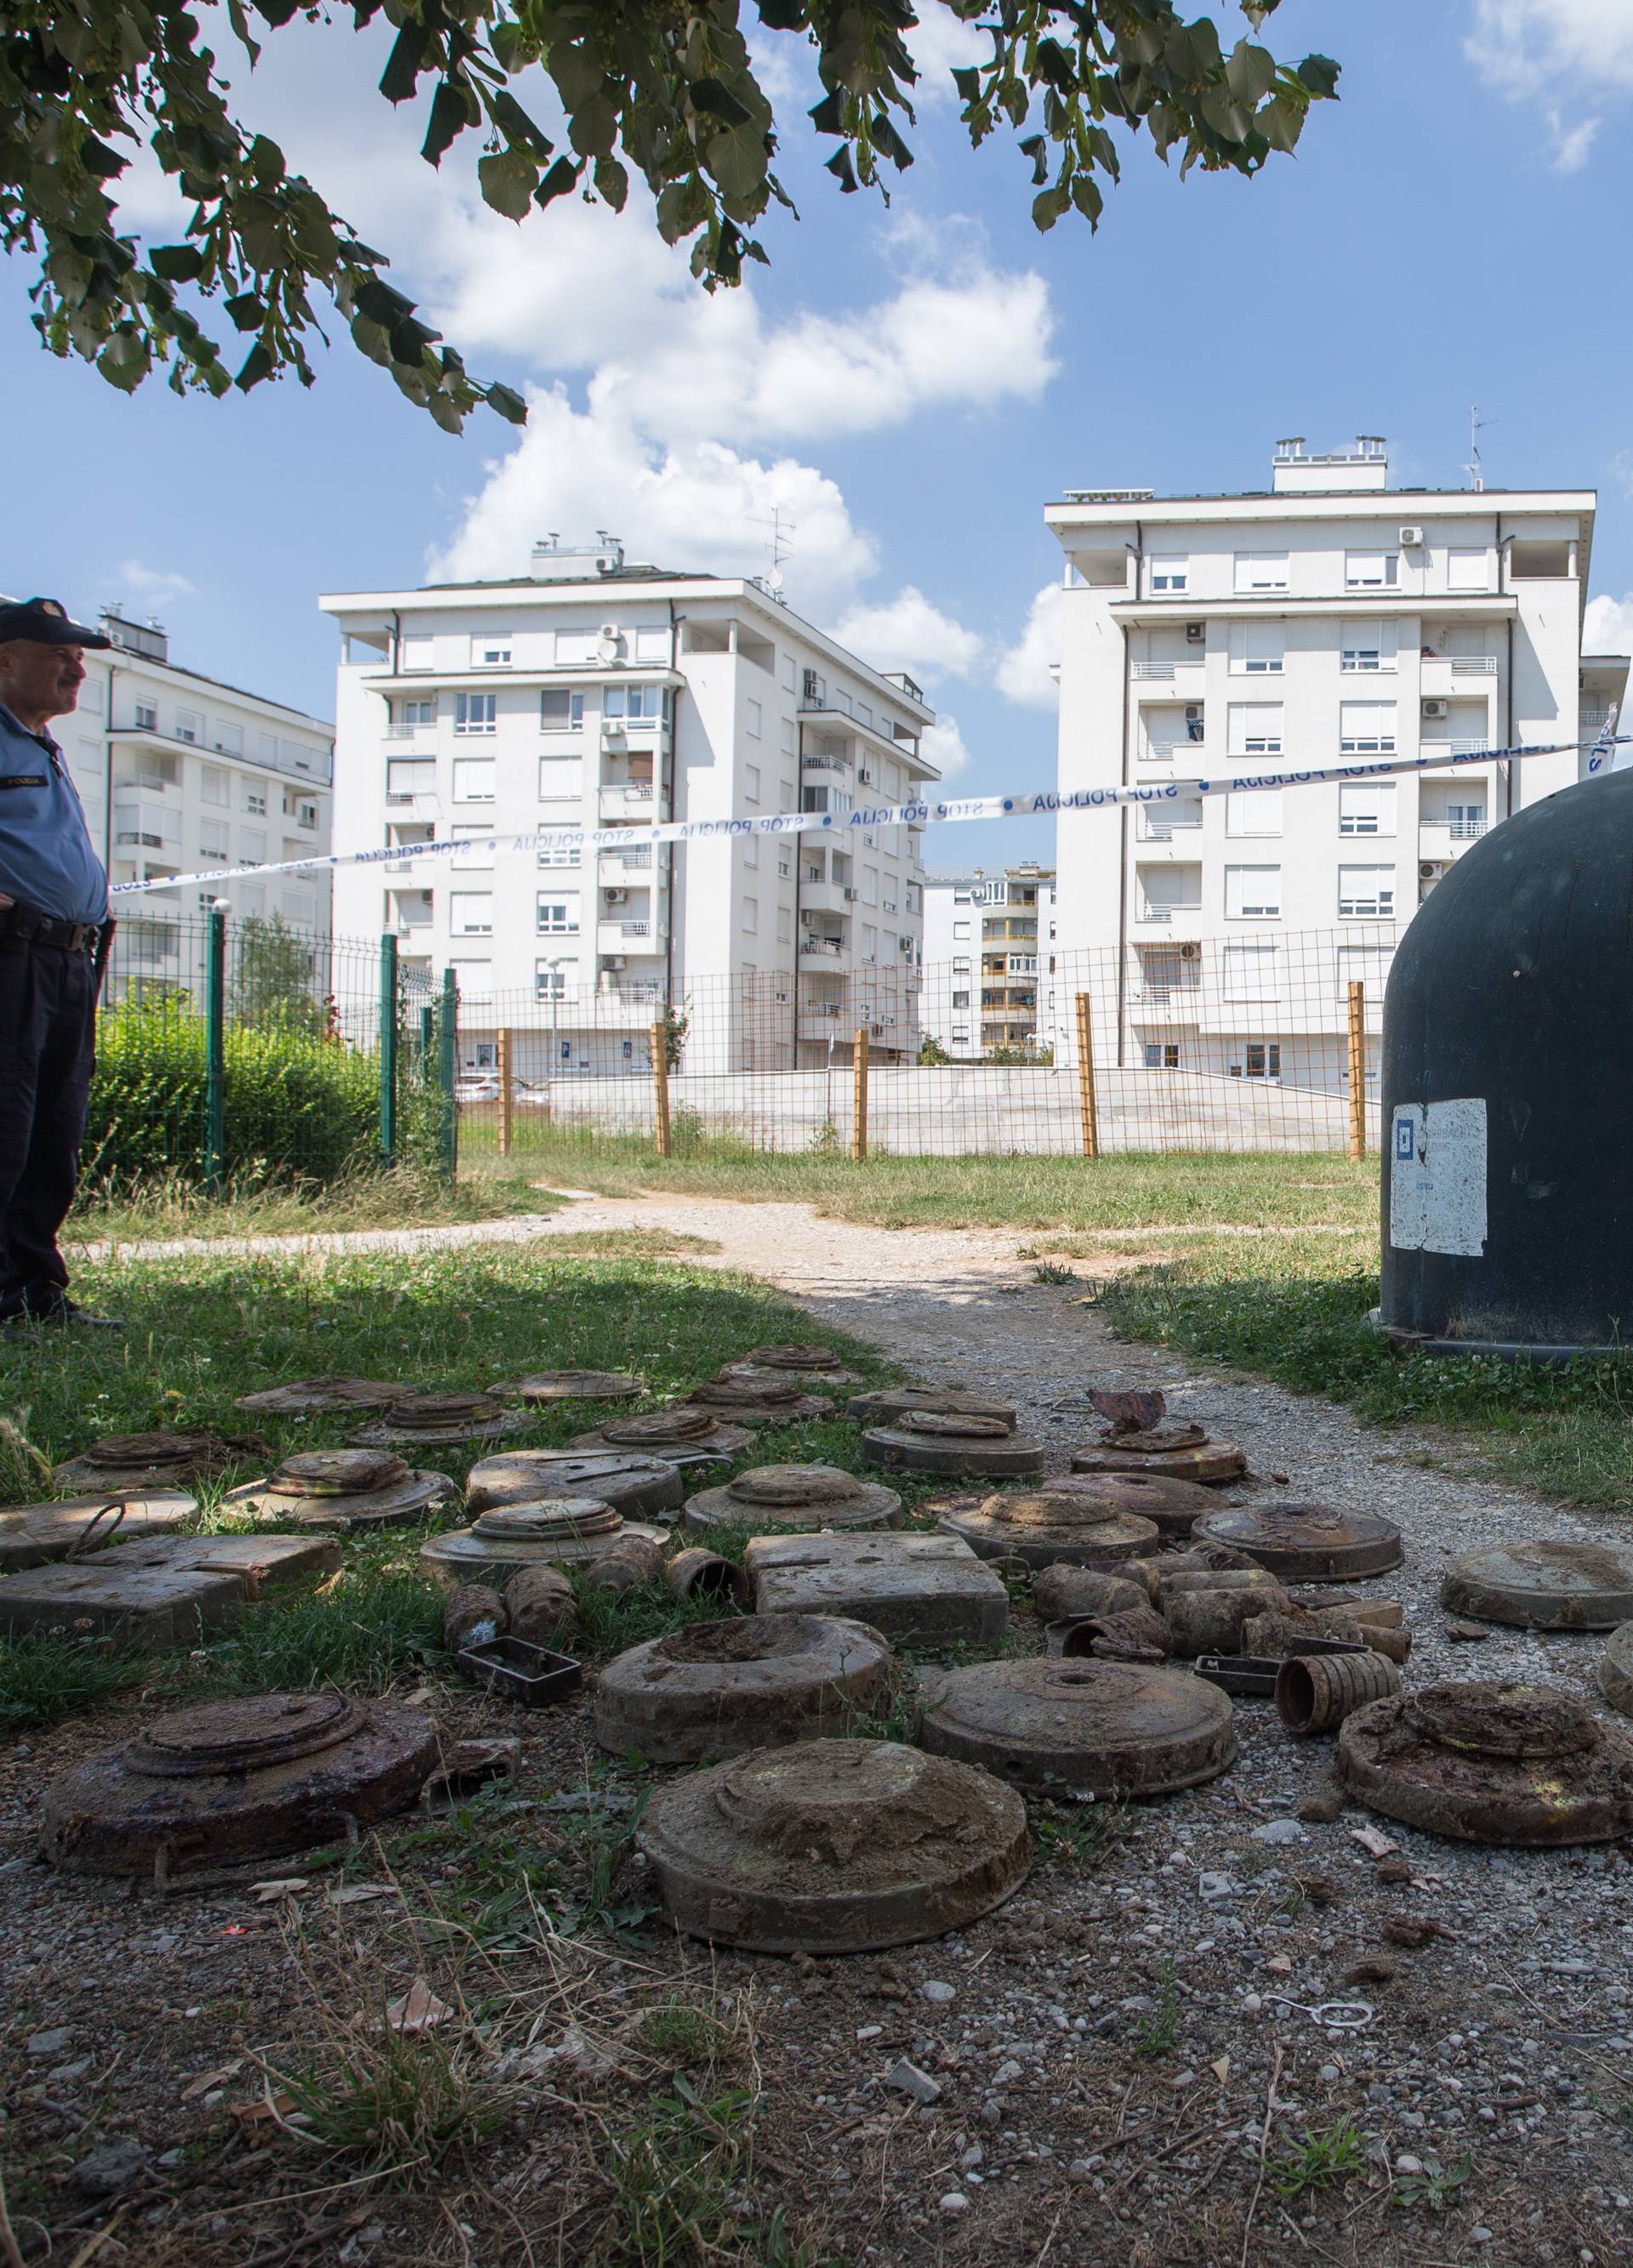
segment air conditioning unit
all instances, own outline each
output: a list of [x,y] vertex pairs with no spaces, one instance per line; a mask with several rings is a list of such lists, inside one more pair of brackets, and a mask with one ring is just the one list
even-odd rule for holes
[[1415,548],[1422,545],[1424,540],[1422,526],[1413,525],[1401,525],[1399,530],[1399,543],[1403,548]]
[[621,887],[610,887],[606,889],[605,895],[608,905],[619,905],[626,902],[629,895],[628,890]]
[[1444,862],[1426,860],[1420,862],[1418,872],[1420,880],[1430,880],[1437,878],[1445,871]]
[[1422,703],[1422,715],[1426,719],[1444,719],[1450,717],[1450,703],[1445,699],[1425,699]]
[[865,785],[870,785],[874,784],[874,776],[870,770],[865,768],[860,768],[858,775],[859,783]]
[[1186,723],[1199,721],[1203,715],[1201,704],[1186,704],[1185,711]]
[[1185,631],[1186,642],[1193,644],[1201,644],[1205,643],[1206,630],[1205,623],[1198,622],[1186,623]]
[[613,972],[623,972],[627,965],[624,956],[605,956],[602,965],[608,970]]
[[1179,950],[1179,957],[1183,961],[1197,959],[1200,954],[1200,945],[1194,941],[1187,941],[1180,945]]

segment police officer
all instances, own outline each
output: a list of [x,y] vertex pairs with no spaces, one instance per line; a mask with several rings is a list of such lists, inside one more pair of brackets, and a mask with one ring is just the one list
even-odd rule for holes
[[11,1331],[40,1325],[117,1325],[88,1314],[67,1296],[68,1274],[55,1239],[74,1196],[92,1062],[96,998],[111,932],[106,872],[92,842],[82,806],[48,723],[75,710],[85,677],[84,650],[110,646],[107,637],[72,622],[57,600],[38,597],[0,606],[0,1323]]

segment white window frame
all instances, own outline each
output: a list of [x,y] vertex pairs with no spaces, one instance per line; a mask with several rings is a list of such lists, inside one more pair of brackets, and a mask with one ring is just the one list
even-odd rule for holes
[[1368,589],[1396,589],[1399,583],[1399,552],[1382,548],[1376,549],[1346,549],[1344,587],[1348,590]]
[[1289,553],[1283,551],[1238,551],[1234,556],[1234,589],[1238,594],[1288,591],[1289,585]]
[[1341,626],[1340,674],[1367,675],[1394,673],[1398,663],[1398,625],[1392,621],[1354,622]]
[[1280,622],[1244,622],[1230,623],[1228,674],[1234,676],[1258,676],[1283,674],[1286,640],[1285,626]]
[[[539,727],[542,733],[578,731],[582,727],[585,710],[583,688],[545,688],[541,689],[540,701]],[[554,717],[547,712],[546,704],[551,703],[565,703],[565,714]]]
[[[485,845],[478,855],[474,856],[455,850],[450,855],[449,865],[452,871],[474,871],[490,869],[494,865],[494,852],[491,845]],[[485,822],[466,822],[454,825],[451,829],[451,839],[457,843],[462,838],[480,840],[491,835],[491,829]]]
[[1261,1005],[1279,1002],[1279,943],[1273,941],[1225,942],[1220,961],[1221,1001],[1232,1005]]
[[[581,757],[547,756],[539,758],[536,800],[542,803],[580,802],[584,794],[584,762]],[[573,784],[567,787],[558,786],[558,779],[571,779]]]
[[1446,586],[1447,592],[1489,593],[1492,586],[1490,553],[1488,546],[1476,547],[1448,547],[1446,554]]
[[1224,917],[1228,920],[1279,920],[1282,917],[1282,867],[1278,865],[1227,865],[1224,869]]
[[[469,892],[454,890],[448,893],[450,934],[455,936],[491,936],[493,930],[494,892]],[[472,909],[486,909],[484,918]]]
[[1345,838],[1393,838],[1397,833],[1395,783],[1385,781],[1339,784],[1339,835]]
[[1398,744],[1398,704],[1392,701],[1342,701],[1340,706],[1340,749],[1343,755],[1385,755],[1395,753]]
[[542,892],[536,895],[536,935],[575,935],[580,933],[580,902],[578,893]]
[[470,664],[473,668],[500,668],[513,666],[514,648],[513,634],[507,630],[473,633],[470,641]]
[[[1393,920],[1395,917],[1396,873],[1393,865],[1340,865],[1338,872],[1338,916],[1340,919]],[[1360,884],[1358,877],[1372,878],[1368,885]]]
[[454,732],[456,736],[477,737],[492,735],[497,730],[497,695],[491,693],[458,692],[455,696]]
[[431,757],[388,757],[386,770],[386,792],[388,800],[435,793],[437,762]]
[[1189,555],[1150,555],[1148,563],[1149,593],[1153,595],[1182,593],[1188,589]]
[[1278,787],[1227,792],[1226,799],[1226,836],[1231,839],[1278,839],[1283,835],[1282,791]]
[[[477,801],[491,802],[496,799],[497,778],[497,762],[493,757],[456,757],[453,761],[452,799],[455,801]],[[488,781],[485,786],[469,784],[474,777],[479,779],[484,773]]]
[[1284,750],[1284,708],[1281,703],[1230,703],[1227,709],[1227,754],[1233,758],[1257,755],[1280,755]]

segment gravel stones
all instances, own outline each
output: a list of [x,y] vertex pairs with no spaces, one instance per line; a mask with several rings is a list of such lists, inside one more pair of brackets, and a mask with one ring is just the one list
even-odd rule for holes
[[693,1533],[706,1533],[716,1524],[749,1522],[803,1534],[823,1529],[885,1529],[898,1526],[903,1513],[898,1492],[840,1469],[819,1464],[778,1464],[749,1469],[722,1486],[700,1492],[687,1500],[683,1524]]
[[0,1575],[46,1565],[105,1547],[117,1537],[121,1542],[161,1535],[184,1525],[199,1510],[196,1496],[183,1491],[157,1490],[137,1495],[95,1493],[63,1500],[16,1506],[0,1513]]
[[1101,1569],[1159,1551],[1163,1539],[1154,1523],[1136,1514],[1122,1512],[1097,1496],[1063,1495],[1048,1490],[989,1496],[976,1510],[943,1513],[937,1525],[963,1540],[985,1558],[1015,1558],[1029,1567],[1040,1569],[1060,1563]]
[[633,1374],[578,1369],[565,1369],[532,1373],[492,1384],[486,1391],[493,1399],[537,1406],[571,1401],[620,1402],[637,1398],[646,1391],[646,1381]]
[[1336,1752],[1340,1777],[1349,1793],[1369,1808],[1426,1831],[1474,1842],[1547,1847],[1611,1840],[1633,1832],[1633,1741],[1624,1731],[1599,1724],[1583,1705],[1559,1689],[1504,1682],[1476,1681],[1431,1687],[1371,1703],[1344,1720]]
[[1024,1806],[1019,1795],[987,1773],[890,1742],[824,1740],[750,1754],[658,1788],[647,1806],[638,1837],[677,1926],[694,1936],[755,1951],[819,1955],[879,1949],[944,1934],[987,1913],[1020,1886],[1031,1861]]
[[957,1476],[1018,1477],[1042,1474],[1045,1461],[1043,1450],[998,1418],[930,1410],[909,1410],[890,1426],[869,1426],[861,1436],[861,1454],[869,1462],[894,1469]]
[[1034,1660],[973,1665],[927,1678],[921,1742],[931,1752],[980,1765],[1019,1785],[1037,1788],[1062,1786],[1101,1797],[1164,1794],[1214,1778],[1230,1767],[1236,1756],[1231,1704],[1217,1689],[1181,1671],[1090,1659]]
[[302,1692],[207,1704],[159,1716],[135,1741],[93,1756],[52,1784],[45,1796],[41,1849],[48,1862],[78,1874],[171,1877],[215,1866],[275,1855],[342,1837],[410,1804],[438,1761],[438,1745],[432,1720],[420,1712],[326,1692]]
[[943,1535],[820,1535],[812,1537],[753,1537],[745,1547],[743,1560],[758,1612],[837,1614],[861,1621],[899,1645],[931,1645],[954,1640],[986,1646],[1001,1639],[1008,1624],[1008,1594],[1002,1581],[961,1541]]
[[1199,1521],[1193,1532],[1198,1540],[1225,1545],[1243,1552],[1285,1582],[1349,1580],[1371,1575],[1399,1566],[1404,1558],[1400,1528],[1382,1515],[1312,1503],[1286,1502],[1240,1507],[1219,1507]]
[[455,1496],[454,1484],[444,1474],[413,1468],[393,1452],[376,1449],[339,1448],[295,1453],[284,1457],[267,1477],[226,1492],[223,1506],[263,1521],[362,1529],[417,1521]]
[[233,1406],[243,1410],[288,1415],[314,1415],[389,1407],[402,1399],[406,1390],[403,1384],[332,1373],[304,1378],[237,1397]]
[[607,1419],[598,1429],[573,1436],[568,1447],[574,1451],[591,1454],[625,1449],[659,1454],[676,1465],[730,1461],[753,1446],[753,1433],[743,1426],[725,1424],[714,1413],[693,1405],[684,1404],[640,1416]]
[[60,1489],[147,1491],[213,1477],[234,1462],[252,1457],[265,1458],[271,1454],[270,1446],[261,1435],[223,1436],[204,1429],[174,1429],[105,1436],[76,1457],[53,1469],[52,1480]]
[[440,1582],[477,1582],[500,1586],[522,1569],[534,1565],[587,1565],[604,1557],[619,1541],[632,1539],[661,1547],[668,1540],[663,1528],[626,1521],[611,1506],[596,1498],[568,1497],[541,1502],[493,1507],[480,1513],[469,1528],[450,1530],[431,1537],[420,1547],[419,1561],[425,1572]]
[[1595,1683],[1607,1701],[1623,1714],[1633,1715],[1633,1622],[1622,1624],[1613,1633],[1594,1668]]
[[1447,1568],[1441,1586],[1441,1605],[1452,1611],[1490,1622],[1547,1630],[1608,1630],[1633,1617],[1633,1550],[1600,1543],[1539,1540],[1501,1545],[1453,1560]]
[[523,1429],[532,1421],[525,1412],[506,1410],[487,1395],[467,1393],[414,1394],[399,1398],[378,1418],[348,1436],[351,1445],[361,1447],[388,1447],[457,1445],[490,1441]]
[[803,1614],[766,1614],[691,1624],[626,1651],[607,1665],[598,1679],[595,1707],[595,1737],[602,1747],[619,1755],[634,1753],[659,1764],[690,1763],[842,1732],[884,1687],[890,1667],[890,1648],[881,1635],[858,1622]]
[[844,1414],[853,1422],[865,1425],[890,1425],[909,1412],[920,1411],[950,1415],[969,1415],[996,1419],[1011,1431],[1016,1427],[1018,1413],[1015,1405],[957,1389],[920,1389],[892,1387],[876,1389],[849,1398]]
[[676,1465],[665,1458],[617,1451],[588,1454],[570,1450],[514,1451],[484,1459],[473,1465],[466,1482],[466,1506],[472,1514],[499,1506],[543,1502],[565,1496],[590,1497],[610,1506],[625,1517],[646,1516],[680,1507],[685,1491]]

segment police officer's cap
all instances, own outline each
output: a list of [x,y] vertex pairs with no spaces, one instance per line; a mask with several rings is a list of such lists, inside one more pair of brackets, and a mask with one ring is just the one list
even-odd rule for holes
[[99,649],[110,648],[113,641],[101,631],[73,622],[61,603],[54,599],[36,596],[23,601],[0,603],[0,643],[21,639],[41,643]]

